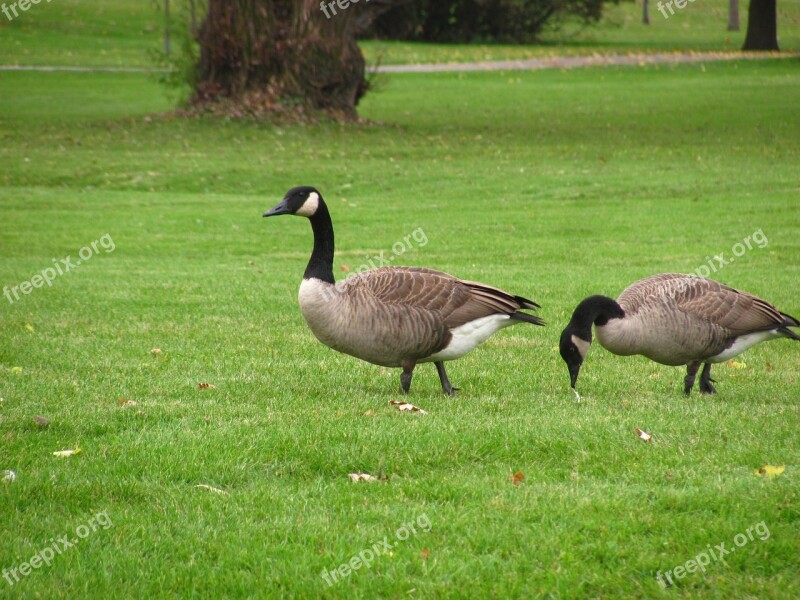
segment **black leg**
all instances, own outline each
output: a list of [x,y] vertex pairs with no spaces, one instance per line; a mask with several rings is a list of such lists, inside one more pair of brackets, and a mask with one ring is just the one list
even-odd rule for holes
[[455,392],[459,389],[452,386],[447,376],[444,364],[441,360],[434,363],[438,373],[443,390],[447,395],[451,396],[455,396]]
[[413,375],[413,371],[415,367],[415,361],[408,361],[402,364],[403,371],[400,378],[401,382],[401,392],[406,394],[409,393],[411,383]]
[[701,363],[699,362],[695,362],[687,365],[687,374],[684,380],[685,384],[684,393],[687,396],[689,396],[693,387],[697,373],[699,370]]
[[715,382],[710,376],[711,368],[711,363],[705,363],[700,379],[700,389],[701,393],[708,394],[713,394],[717,393],[715,389],[710,383]]

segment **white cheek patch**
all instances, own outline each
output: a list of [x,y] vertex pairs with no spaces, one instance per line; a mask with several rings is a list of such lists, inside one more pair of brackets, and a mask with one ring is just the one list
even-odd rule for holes
[[319,204],[319,195],[315,192],[311,192],[308,197],[301,207],[297,210],[295,214],[301,216],[309,217],[313,216],[316,212],[318,208]]
[[584,360],[587,355],[591,345],[591,342],[588,342],[572,334],[571,339],[572,343],[577,347],[582,357]]

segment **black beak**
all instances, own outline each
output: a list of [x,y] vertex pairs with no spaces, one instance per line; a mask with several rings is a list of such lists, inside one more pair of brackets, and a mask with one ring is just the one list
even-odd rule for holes
[[581,365],[580,363],[573,363],[568,365],[569,372],[570,374],[571,386],[574,390],[575,388],[578,377],[580,371]]
[[290,214],[292,211],[288,208],[286,199],[283,199],[280,203],[270,210],[264,213],[262,217],[278,216],[276,215]]

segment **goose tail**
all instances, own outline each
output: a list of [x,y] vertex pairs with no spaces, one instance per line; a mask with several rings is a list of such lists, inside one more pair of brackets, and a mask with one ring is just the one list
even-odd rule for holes
[[523,297],[514,295],[513,297],[515,301],[519,304],[522,309],[526,309],[533,310],[541,308],[539,304],[533,301]]
[[545,326],[545,322],[540,318],[534,315],[532,315],[520,311],[516,311],[510,315],[510,318],[516,320],[541,326]]
[[800,335],[797,334],[789,329],[789,327],[800,327],[800,321],[797,319],[785,313],[781,313],[781,315],[785,320],[783,324],[777,328],[777,332],[778,331],[788,338],[800,341]]

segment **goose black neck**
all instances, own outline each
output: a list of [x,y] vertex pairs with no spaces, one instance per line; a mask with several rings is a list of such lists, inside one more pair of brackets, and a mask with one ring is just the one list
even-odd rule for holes
[[622,318],[626,315],[623,310],[616,301],[611,298],[600,295],[596,295],[587,298],[578,305],[573,313],[571,320],[571,324],[579,333],[588,333],[588,337],[581,335],[586,339],[591,340],[591,327],[593,323],[596,326],[605,326],[611,318]]
[[304,279],[316,278],[328,283],[334,284],[333,269],[334,247],[334,233],[331,218],[327,207],[320,197],[317,211],[309,218],[314,236],[314,247],[308,264],[304,274]]

